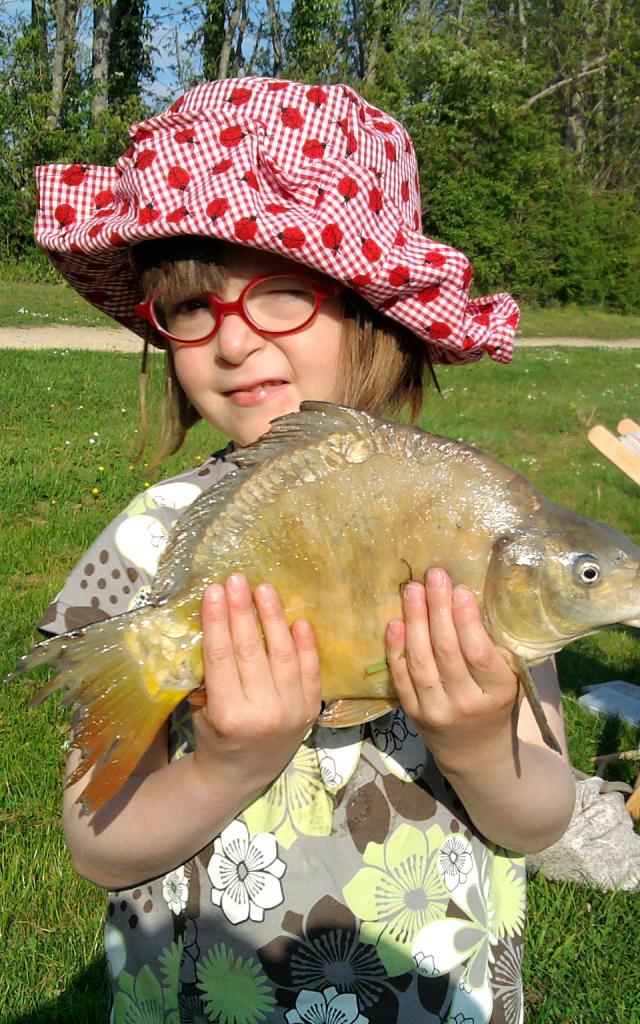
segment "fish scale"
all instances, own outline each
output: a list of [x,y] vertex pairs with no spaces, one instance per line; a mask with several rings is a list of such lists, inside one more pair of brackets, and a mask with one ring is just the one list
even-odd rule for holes
[[196,499],[175,526],[144,607],[40,644],[21,660],[11,678],[37,665],[52,664],[59,674],[33,698],[36,704],[58,688],[80,712],[72,743],[82,752],[74,782],[92,772],[79,800],[92,813],[118,792],[179,700],[203,688],[201,601],[206,586],[241,570],[253,587],[266,580],[278,588],[289,624],[302,614],[314,627],[322,671],[323,724],[339,728],[375,719],[398,703],[385,661],[384,631],[389,620],[402,616],[401,590],[408,578],[420,579],[436,564],[475,593],[490,634],[512,666],[547,744],[559,752],[528,670],[572,640],[609,624],[640,619],[640,550],[625,536],[550,503],[514,471],[471,447],[408,426],[390,423],[345,407],[307,401],[298,412],[278,419],[263,439],[228,456],[239,468]]

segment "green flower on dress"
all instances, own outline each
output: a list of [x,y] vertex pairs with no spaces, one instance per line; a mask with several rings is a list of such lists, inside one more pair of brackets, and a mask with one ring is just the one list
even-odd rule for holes
[[526,886],[524,880],[524,855],[512,853],[508,854],[494,855],[490,853],[487,859],[488,876],[486,882],[490,912],[491,931],[495,941],[517,934],[524,927],[526,911]]
[[449,894],[440,872],[438,860],[444,837],[442,828],[436,823],[424,831],[407,824],[401,824],[384,845],[370,842],[365,849],[363,859],[368,866],[361,869],[343,890],[348,907],[362,920],[360,932],[361,940],[376,946],[378,954],[390,976],[395,976],[413,968],[412,945],[414,936],[432,922],[441,920],[445,916]]
[[254,960],[235,956],[233,950],[223,944],[213,946],[197,967],[199,989],[203,992],[202,1000],[210,1020],[223,1024],[260,1024],[276,1006],[272,988],[259,964]]
[[298,832],[310,836],[330,836],[332,826],[333,802],[323,783],[316,749],[307,740],[298,750],[289,764],[268,789],[242,813],[250,832],[254,834],[271,832],[275,834],[278,844],[288,850],[296,840]]
[[114,1024],[179,1024],[178,1010],[170,1005],[174,1002],[173,998],[165,999],[166,994],[148,965],[144,965],[135,977],[123,970],[118,976],[119,991],[115,994],[113,1016]]

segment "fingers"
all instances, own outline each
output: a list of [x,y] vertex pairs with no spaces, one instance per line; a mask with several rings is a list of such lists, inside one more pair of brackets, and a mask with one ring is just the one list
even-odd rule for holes
[[246,576],[234,573],[223,586],[213,584],[205,593],[203,605],[203,644],[208,697],[212,699],[216,690],[222,689],[228,698],[230,688],[253,702],[266,702],[271,691],[287,702],[292,701],[303,689],[306,699],[319,700],[320,666],[313,632],[308,624],[300,624],[294,636],[287,623],[279,595],[273,586],[265,583],[257,586],[253,596]]
[[483,625],[478,604],[472,591],[462,586],[458,586],[453,589],[451,612],[460,652],[468,668],[469,674],[480,688],[487,693],[515,686],[515,676]]

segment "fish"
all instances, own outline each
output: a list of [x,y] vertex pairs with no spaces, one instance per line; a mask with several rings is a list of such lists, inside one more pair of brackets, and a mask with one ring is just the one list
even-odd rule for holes
[[203,679],[201,604],[204,588],[237,572],[245,573],[252,587],[267,580],[279,590],[288,623],[305,616],[314,628],[321,664],[323,709],[318,722],[333,729],[373,720],[399,704],[386,661],[384,639],[387,622],[402,615],[401,594],[408,579],[422,579],[431,566],[443,566],[454,583],[464,584],[474,592],[487,630],[515,672],[546,744],[562,751],[549,726],[529,670],[577,638],[616,623],[636,624],[640,618],[640,548],[623,534],[551,503],[514,470],[467,444],[332,403],[304,402],[299,411],[276,419],[262,439],[229,455],[237,468],[196,499],[174,526],[144,606],[43,642],[21,659],[10,679],[40,665],[53,665],[57,675],[31,699],[35,706],[55,691],[63,691],[62,704],[77,709],[72,744],[81,756],[66,785],[75,784],[93,769],[79,799],[82,813],[95,813],[119,791],[175,707],[185,698],[202,703]]

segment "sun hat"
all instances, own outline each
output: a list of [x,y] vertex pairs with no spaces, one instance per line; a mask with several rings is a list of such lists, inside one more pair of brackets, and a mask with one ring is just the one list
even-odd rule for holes
[[344,85],[313,86],[266,77],[204,82],[175,101],[167,110],[130,128],[131,146],[114,166],[47,165],[37,168],[38,204],[34,237],[63,276],[86,300],[150,342],[159,343],[146,320],[135,316],[134,308],[143,295],[128,258],[129,247],[148,240],[189,235],[214,237],[286,256],[344,283],[389,317],[403,324],[429,344],[434,361],[459,362],[477,359],[486,351],[497,361],[509,362],[520,311],[512,298],[505,293],[469,299],[472,268],[465,254],[422,235],[418,169],[414,148],[404,127]]

